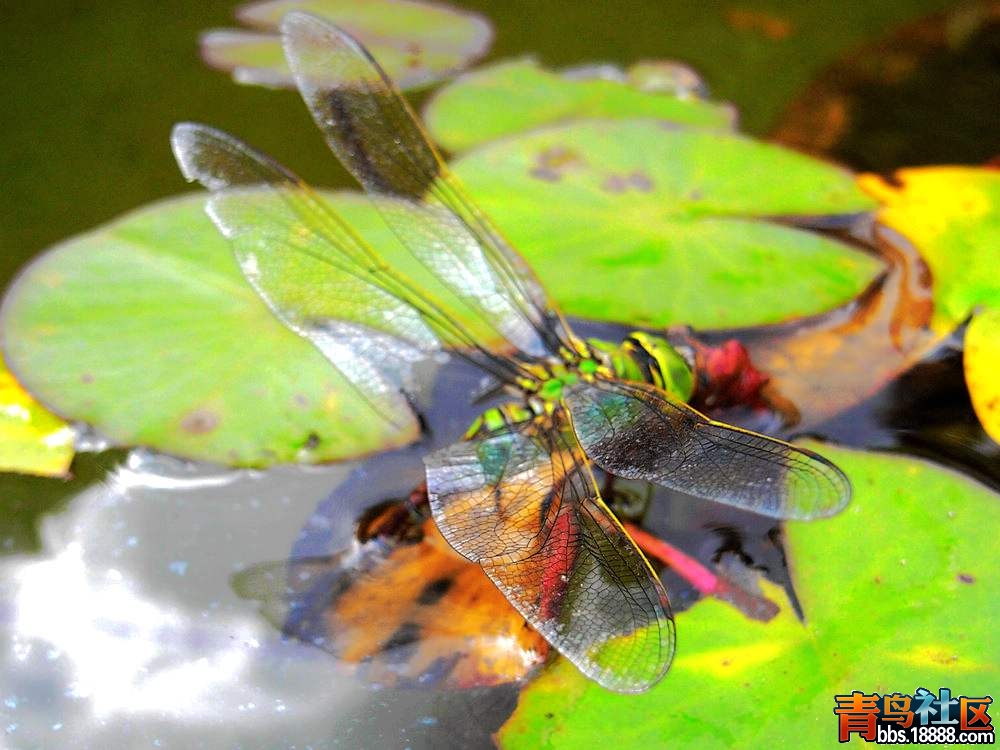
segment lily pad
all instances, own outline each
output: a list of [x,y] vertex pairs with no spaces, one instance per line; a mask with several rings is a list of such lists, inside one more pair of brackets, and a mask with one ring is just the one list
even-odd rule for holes
[[424,113],[427,127],[437,142],[450,151],[461,151],[501,137],[568,120],[598,117],[618,118],[653,117],[685,124],[726,129],[732,126],[736,114],[731,107],[702,100],[692,90],[698,83],[678,84],[677,91],[664,93],[654,76],[656,70],[650,62],[636,67],[634,77],[621,73],[621,80],[563,75],[546,70],[530,58],[503,62],[468,73],[438,91],[429,102]]
[[409,0],[267,0],[242,6],[236,13],[240,21],[259,30],[222,29],[206,32],[201,39],[202,56],[210,66],[231,72],[236,82],[274,87],[294,87],[294,81],[285,59],[277,29],[281,18],[291,10],[306,11],[335,22],[363,42],[401,88],[415,88],[441,79],[461,69],[486,53],[492,41],[492,31],[488,21],[476,14],[433,3]]
[[[404,445],[419,435],[417,420],[410,410],[393,415],[394,424],[376,417],[370,405],[315,348],[280,324],[241,275],[230,247],[204,213],[205,196],[198,194],[150,205],[90,233],[70,240],[43,255],[22,274],[5,299],[1,323],[7,362],[20,381],[40,400],[61,415],[86,422],[118,444],[150,446],[173,454],[235,465],[260,466],[290,461],[313,462],[347,458]],[[349,222],[398,265],[414,267],[368,200],[356,194],[328,195]]]
[[453,167],[480,203],[498,221],[568,314],[603,320],[657,326],[681,322],[699,327],[756,326],[822,312],[854,298],[882,268],[871,256],[822,235],[758,218],[797,215],[846,214],[869,210],[875,205],[855,184],[851,173],[796,153],[729,132],[679,127],[662,121],[635,120],[576,122],[493,143],[461,157]]
[[1000,171],[970,167],[930,167],[896,171],[891,184],[874,175],[861,175],[859,184],[883,204],[878,213],[879,221],[904,235],[917,246],[930,269],[934,286],[935,312],[932,324],[940,333],[950,330],[967,318],[977,305],[1000,306],[1000,196]]
[[[806,619],[801,623],[785,601],[781,614],[769,623],[750,621],[717,600],[705,600],[678,616],[678,653],[670,672],[656,688],[641,696],[617,696],[585,680],[562,661],[523,692],[517,710],[499,734],[502,748],[590,748],[607,743],[621,749],[659,747],[664,743],[703,748],[754,747],[823,747],[836,743],[838,729],[834,696],[858,691],[912,693],[919,687],[949,687],[954,695],[983,696],[994,692],[1000,672],[1000,646],[993,626],[1000,613],[1000,581],[991,530],[1000,522],[1000,497],[960,475],[919,460],[822,447],[823,452],[846,471],[855,485],[855,500],[841,515],[827,521],[787,524],[789,554]],[[768,597],[783,599],[781,592],[768,586]]]
[[66,476],[74,454],[74,432],[70,426],[36,402],[20,385],[8,371],[0,359],[0,471],[12,471],[43,476]]
[[1000,378],[997,373],[1000,372],[1000,308],[994,308],[974,317],[966,332],[964,351],[964,365],[965,377],[975,411],[983,427],[993,440],[1000,443]]

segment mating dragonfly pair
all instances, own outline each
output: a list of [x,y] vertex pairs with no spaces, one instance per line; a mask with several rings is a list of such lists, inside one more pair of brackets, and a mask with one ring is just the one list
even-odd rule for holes
[[639,692],[655,684],[668,670],[675,648],[675,630],[667,597],[658,577],[601,498],[591,465],[618,477],[644,480],[777,518],[810,519],[836,514],[849,500],[851,484],[835,466],[814,452],[707,419],[671,392],[680,356],[663,340],[639,333],[619,345],[578,338],[528,267],[450,173],[395,85],[357,40],[335,26],[305,13],[290,13],[281,24],[286,54],[301,93],[333,152],[375,200],[385,220],[415,259],[451,292],[445,300],[386,262],[332,207],[287,169],[231,136],[200,124],[177,124],[171,142],[184,175],[212,190],[207,212],[232,245],[244,274],[277,316],[292,329],[312,341],[370,406],[371,418],[403,431],[416,418],[404,392],[409,366],[441,348],[475,364],[517,397],[508,405],[486,412],[459,443],[425,457],[427,488],[434,521],[451,547],[480,567],[534,629],[589,677],[613,691]]

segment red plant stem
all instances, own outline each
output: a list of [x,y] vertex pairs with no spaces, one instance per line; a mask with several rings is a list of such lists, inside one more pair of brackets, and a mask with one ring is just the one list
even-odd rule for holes
[[718,577],[699,562],[673,546],[629,522],[623,524],[626,531],[643,552],[669,566],[691,584],[704,595],[714,595],[720,592],[720,581]]

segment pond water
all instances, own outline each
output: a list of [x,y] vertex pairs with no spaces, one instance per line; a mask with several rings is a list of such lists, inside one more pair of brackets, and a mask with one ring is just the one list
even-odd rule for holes
[[[257,607],[234,592],[231,576],[257,563],[328,553],[349,545],[360,510],[382,499],[405,497],[421,481],[423,453],[453,441],[484,405],[471,403],[482,383],[462,367],[447,368],[424,398],[429,434],[420,444],[355,465],[240,472],[195,465],[142,451],[82,455],[69,482],[0,475],[0,729],[9,747],[162,748],[491,747],[491,736],[514,708],[518,690],[510,686],[464,691],[368,690],[324,651],[279,636]],[[10,109],[3,149],[4,198],[0,216],[0,279],[5,279],[43,247],[151,200],[186,189],[167,148],[168,128],[180,118],[207,121],[238,133],[320,184],[346,184],[295,94],[238,87],[200,63],[195,43],[200,30],[232,23],[228,2],[133,3],[119,0],[91,6],[75,3],[29,4],[13,13],[0,34],[7,54],[0,81]],[[854,20],[839,2],[780,33],[766,19],[784,13],[778,3],[762,18],[696,2],[635,2],[623,7],[550,0],[496,4],[480,0],[460,4],[490,16],[498,31],[491,59],[533,52],[551,66],[669,56],[685,60],[704,75],[718,96],[738,104],[745,128],[760,135],[773,130],[791,100],[825,65],[892,23],[950,6],[947,2],[899,2]],[[917,370],[880,390],[860,407],[808,426],[810,433],[849,445],[908,451],[948,463],[1000,489],[1000,455],[978,427],[961,380],[960,354],[945,345]],[[787,584],[774,523],[682,497],[659,493],[647,519],[650,528],[707,563],[728,549]],[[698,595],[673,574],[666,580],[680,610]],[[954,160],[969,158],[968,136],[956,133]],[[948,130],[936,138],[936,159],[947,160]],[[750,341],[750,348],[762,357],[768,343]],[[776,59],[784,61],[782,74],[770,75]]]

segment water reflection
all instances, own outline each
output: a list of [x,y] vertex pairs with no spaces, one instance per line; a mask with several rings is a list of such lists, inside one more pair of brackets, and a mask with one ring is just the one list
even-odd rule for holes
[[[426,446],[417,446],[380,457],[366,465],[231,472],[135,450],[102,481],[72,496],[65,511],[40,521],[40,554],[7,557],[0,564],[0,616],[8,645],[0,651],[0,726],[14,747],[313,747],[488,747],[489,735],[512,709],[516,694],[511,688],[460,692],[368,691],[328,654],[294,640],[285,640],[259,613],[255,603],[242,600],[230,589],[230,577],[263,560],[287,560],[291,551],[317,545],[325,554],[352,539],[354,518],[385,489],[411,482]],[[427,442],[453,441],[470,417],[459,408],[447,417],[433,418]],[[451,394],[466,404],[478,377]],[[456,382],[443,376],[437,388],[456,389]],[[330,492],[350,474],[345,491]]]
[[67,513],[45,519],[41,531],[43,555],[4,560],[9,647],[2,652],[4,728],[14,746],[132,747],[149,745],[190,747],[197,742],[225,745],[244,733],[258,747],[284,746],[293,726],[296,736],[319,741],[328,736],[331,715],[344,713],[356,700],[331,662],[313,658],[313,651],[293,642],[282,643],[252,609],[229,591],[228,577],[260,554],[286,554],[311,506],[343,475],[343,468],[318,472],[280,471],[266,474],[184,472],[171,474],[137,456],[102,483],[75,496]]

